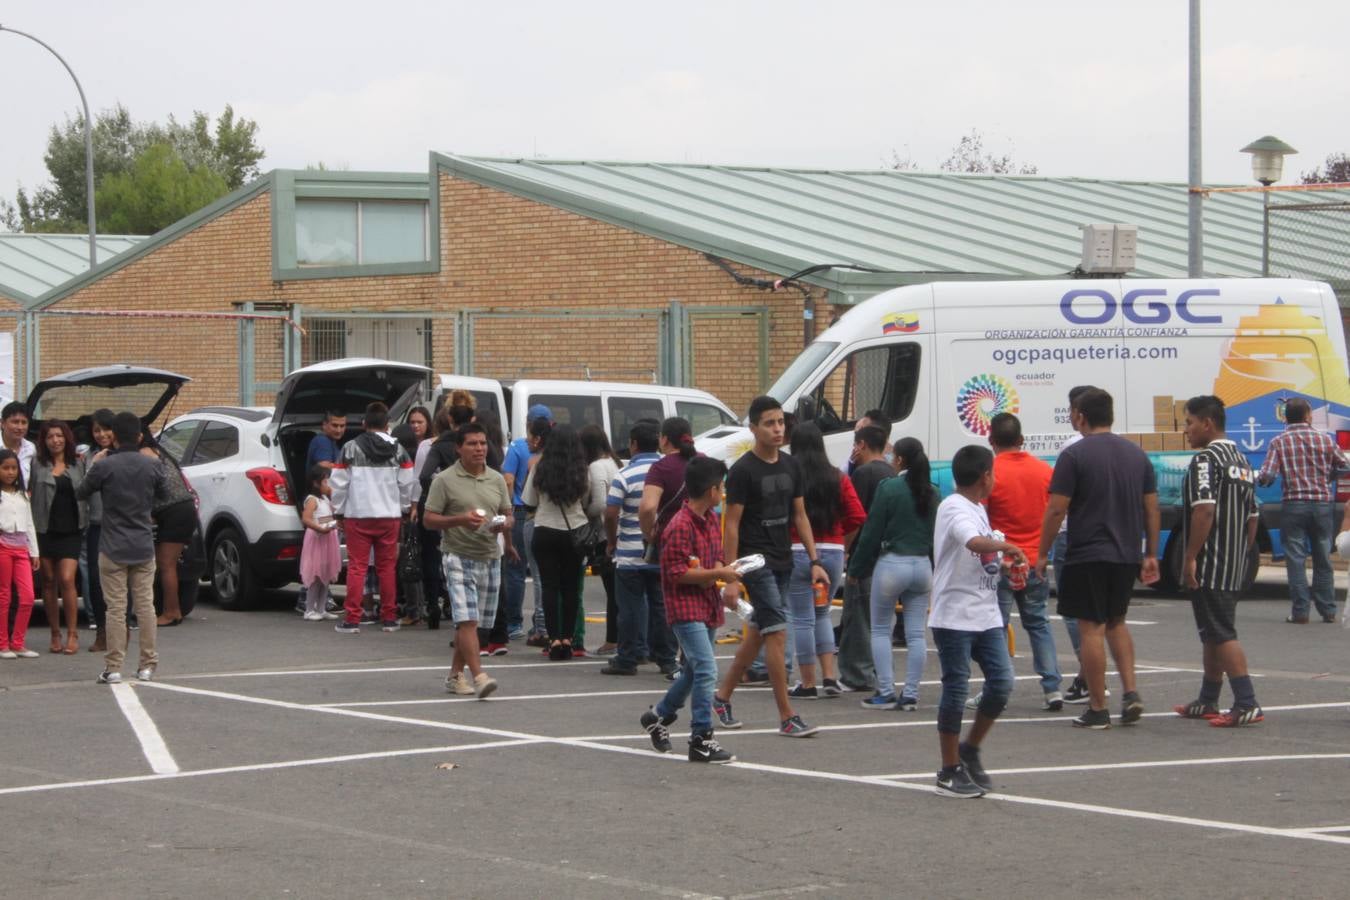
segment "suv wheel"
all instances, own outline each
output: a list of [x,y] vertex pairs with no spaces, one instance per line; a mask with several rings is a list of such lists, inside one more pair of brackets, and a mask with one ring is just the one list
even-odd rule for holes
[[245,545],[238,531],[231,527],[225,527],[213,538],[209,555],[210,582],[220,607],[224,609],[241,609],[252,601],[255,590],[255,577],[247,561],[244,550]]

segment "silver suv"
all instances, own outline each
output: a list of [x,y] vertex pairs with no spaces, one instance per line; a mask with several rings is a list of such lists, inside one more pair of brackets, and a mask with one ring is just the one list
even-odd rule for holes
[[299,515],[306,487],[305,461],[310,440],[317,434],[328,409],[346,411],[349,437],[359,430],[366,405],[378,400],[390,407],[391,421],[401,420],[427,383],[429,370],[422,366],[380,359],[348,358],[316,364],[294,371],[281,383],[275,407],[205,406],[173,419],[160,434],[160,443],[179,463],[200,496],[200,517],[207,548],[207,577],[221,606],[230,610],[254,605],[263,591],[297,581],[303,530]]

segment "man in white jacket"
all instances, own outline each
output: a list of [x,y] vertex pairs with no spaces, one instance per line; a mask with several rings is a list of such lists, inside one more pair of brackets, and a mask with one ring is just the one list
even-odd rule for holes
[[382,403],[374,402],[367,406],[364,417],[365,432],[345,445],[330,477],[333,510],[342,520],[348,550],[347,589],[344,620],[335,625],[337,633],[358,634],[363,590],[372,547],[381,603],[381,627],[384,632],[398,631],[396,611],[396,567],[401,523],[410,513],[417,485],[413,464],[405,451],[388,432],[389,409]]

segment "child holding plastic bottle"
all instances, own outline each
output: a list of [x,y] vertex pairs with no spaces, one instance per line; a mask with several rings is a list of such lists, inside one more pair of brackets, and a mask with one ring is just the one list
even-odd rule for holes
[[320,621],[337,618],[336,614],[326,612],[330,584],[336,580],[341,569],[340,544],[330,499],[329,468],[316,464],[310,469],[308,481],[308,495],[304,501],[302,519],[305,529],[300,561],[301,584],[306,588],[304,620],[309,621]]
[[[36,534],[28,501],[20,482],[20,467],[17,455],[9,449],[0,449],[0,659],[37,658],[39,653],[25,648],[26,631],[34,602],[32,574],[38,568],[39,556]],[[11,585],[17,588],[17,611],[12,633],[7,630],[11,600]]]

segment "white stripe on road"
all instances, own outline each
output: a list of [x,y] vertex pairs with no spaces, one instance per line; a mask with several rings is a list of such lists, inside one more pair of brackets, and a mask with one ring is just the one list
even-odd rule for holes
[[114,697],[140,743],[142,751],[153,772],[162,775],[179,773],[179,767],[164,741],[157,727],[144,708],[133,687],[126,683],[110,685]]
[[361,761],[474,750],[506,748],[542,742],[533,740],[521,739],[401,750],[372,752],[267,763],[212,768],[151,775],[116,777],[5,788],[0,788],[0,796],[18,794],[53,791],[76,788],[109,786],[215,775],[226,775]]
[[[1181,759],[1076,765],[988,769],[989,774],[1024,774],[1092,772],[1121,769],[1136,769],[1164,767],[1204,766],[1237,763],[1350,759],[1350,753],[1325,753],[1320,754],[1267,755],[1192,759]],[[932,771],[881,775],[875,777],[891,780],[904,780],[933,777]],[[1334,829],[1301,829],[1306,830],[1340,830]]]

